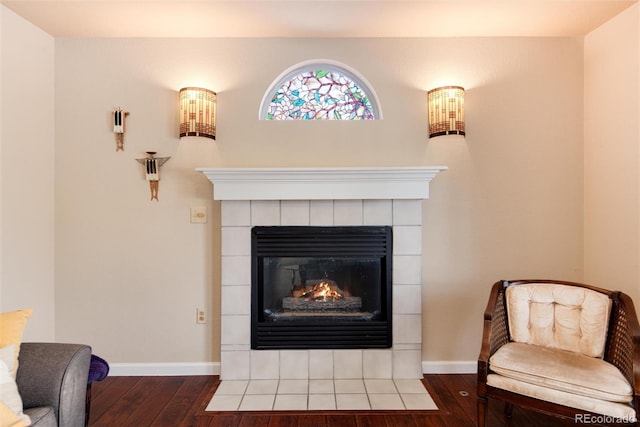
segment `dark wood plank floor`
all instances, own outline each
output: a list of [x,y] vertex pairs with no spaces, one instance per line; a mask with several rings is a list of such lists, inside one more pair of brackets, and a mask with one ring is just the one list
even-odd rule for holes
[[[170,427],[390,427],[463,427],[476,426],[476,412],[475,375],[467,374],[425,375],[424,383],[438,406],[438,411],[383,411],[265,412],[255,413],[249,412],[217,413],[203,411],[219,383],[218,376],[140,377],[109,377],[93,384],[90,417],[90,426],[129,427],[165,426]],[[491,402],[486,427],[555,427],[576,426],[573,421],[563,421],[543,415],[533,413],[515,408],[512,420],[506,420],[502,413],[503,408],[499,402]]]

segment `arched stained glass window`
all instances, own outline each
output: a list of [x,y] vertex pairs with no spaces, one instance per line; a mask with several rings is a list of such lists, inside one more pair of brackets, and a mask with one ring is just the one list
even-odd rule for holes
[[344,65],[326,61],[312,61],[292,67],[277,78],[266,93],[263,99],[260,111],[260,119],[269,120],[373,120],[381,118],[379,105],[374,93],[364,78],[349,70]]

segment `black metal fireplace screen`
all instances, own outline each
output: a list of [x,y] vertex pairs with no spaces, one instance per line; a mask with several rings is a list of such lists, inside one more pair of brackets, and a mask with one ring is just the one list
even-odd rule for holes
[[390,348],[392,340],[391,316],[392,298],[391,286],[392,250],[392,228],[387,226],[321,227],[279,227],[253,227],[252,232],[252,322],[251,339],[252,349],[337,349]]

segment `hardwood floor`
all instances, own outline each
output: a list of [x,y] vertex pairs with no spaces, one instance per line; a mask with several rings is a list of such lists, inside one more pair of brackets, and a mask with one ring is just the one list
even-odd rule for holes
[[[108,377],[103,381],[94,383],[92,387],[92,401],[90,413],[90,427],[102,426],[115,427],[121,426],[142,427],[155,426],[178,427],[349,427],[464,427],[476,425],[476,411],[475,374],[453,374],[449,375],[425,375],[424,383],[438,406],[439,411],[367,411],[255,412],[216,413],[203,411],[218,385],[218,376],[140,377]],[[515,408],[512,420],[505,420],[501,405],[497,402],[491,402],[486,427],[553,427],[576,426],[572,421],[563,421],[550,417],[525,411]]]

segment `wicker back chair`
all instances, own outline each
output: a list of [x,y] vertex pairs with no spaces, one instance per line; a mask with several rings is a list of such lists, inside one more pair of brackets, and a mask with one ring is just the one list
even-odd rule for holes
[[[493,374],[490,358],[501,348],[512,341],[509,326],[506,298],[506,289],[510,286],[541,284],[555,284],[581,287],[607,295],[611,301],[611,308],[603,360],[615,366],[632,388],[631,402],[624,405],[630,405],[638,418],[640,406],[640,328],[633,303],[630,297],[621,292],[607,290],[584,284],[562,281],[540,280],[519,280],[515,281],[499,281],[493,285],[484,315],[483,338],[478,362],[477,383],[477,414],[479,427],[484,427],[489,398],[505,401],[505,416],[510,419],[514,405],[547,414],[576,421],[597,420],[611,421],[612,417],[609,415],[571,407],[533,397],[487,384],[487,376]],[[631,425],[638,425],[637,421],[630,419]]]

